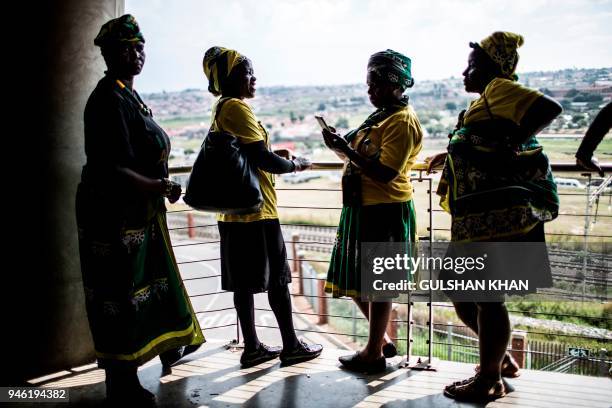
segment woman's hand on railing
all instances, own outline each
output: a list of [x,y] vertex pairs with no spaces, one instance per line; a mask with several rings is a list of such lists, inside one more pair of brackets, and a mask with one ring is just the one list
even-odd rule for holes
[[446,151],[443,153],[439,153],[433,156],[428,156],[430,157],[425,158],[425,163],[427,167],[426,173],[428,174],[435,173],[434,169],[438,169],[442,168],[445,162],[447,155]]
[[602,177],[604,177],[604,172],[601,167],[596,157],[592,156],[589,158],[576,154],[576,164],[586,170],[592,171],[596,171]]

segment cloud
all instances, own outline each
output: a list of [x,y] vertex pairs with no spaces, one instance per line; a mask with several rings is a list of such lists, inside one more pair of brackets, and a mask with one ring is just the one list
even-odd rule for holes
[[227,0],[223,1],[181,0],[172,1],[150,0],[126,0],[126,11],[135,14],[147,38],[147,64],[137,84],[142,91],[173,90],[194,87],[203,88],[207,85],[200,66],[204,50],[213,45],[227,46],[243,52],[253,60],[259,85],[297,85],[355,83],[365,81],[365,67],[369,54],[389,47],[406,54],[413,59],[413,73],[416,79],[433,79],[460,75],[467,60],[468,42],[479,40],[493,31],[504,30],[519,32],[525,36],[526,42],[521,51],[520,71],[560,69],[573,66],[582,67],[612,66],[611,38],[612,0],[496,0],[432,0],[428,1],[386,0]]

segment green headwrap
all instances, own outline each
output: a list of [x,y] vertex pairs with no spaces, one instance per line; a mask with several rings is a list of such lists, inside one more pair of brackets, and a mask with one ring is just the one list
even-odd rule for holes
[[403,90],[414,85],[414,80],[411,74],[411,58],[390,49],[375,53],[370,58],[368,64],[368,72],[374,72],[382,79],[394,85],[400,86]]
[[145,42],[144,38],[134,17],[130,13],[109,21],[102,26],[94,41],[95,45],[103,48],[109,46],[118,45],[127,42]]

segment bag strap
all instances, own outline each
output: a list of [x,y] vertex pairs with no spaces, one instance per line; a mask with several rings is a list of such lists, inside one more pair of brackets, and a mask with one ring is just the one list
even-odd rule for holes
[[227,98],[220,98],[218,102],[215,110],[215,114],[213,119],[213,123],[215,123],[218,129],[222,132],[224,132],[220,124],[217,120],[217,117],[220,111],[222,106],[227,100],[232,99],[229,97],[225,97]]

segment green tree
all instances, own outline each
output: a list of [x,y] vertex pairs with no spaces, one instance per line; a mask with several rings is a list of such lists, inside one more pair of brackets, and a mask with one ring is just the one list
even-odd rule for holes
[[455,111],[457,108],[457,106],[455,102],[447,102],[445,105],[445,109],[451,111]]
[[290,116],[290,120],[293,124],[294,123],[297,121],[297,117],[293,111],[290,111],[289,118]]
[[348,119],[345,117],[340,117],[336,122],[334,126],[337,128],[341,128],[348,129],[349,125]]
[[322,102],[320,103],[319,104],[317,110],[320,111],[324,111],[326,109],[326,105]]
[[579,94],[579,92],[578,90],[573,88],[574,89],[570,89],[565,95],[565,98],[572,98]]

